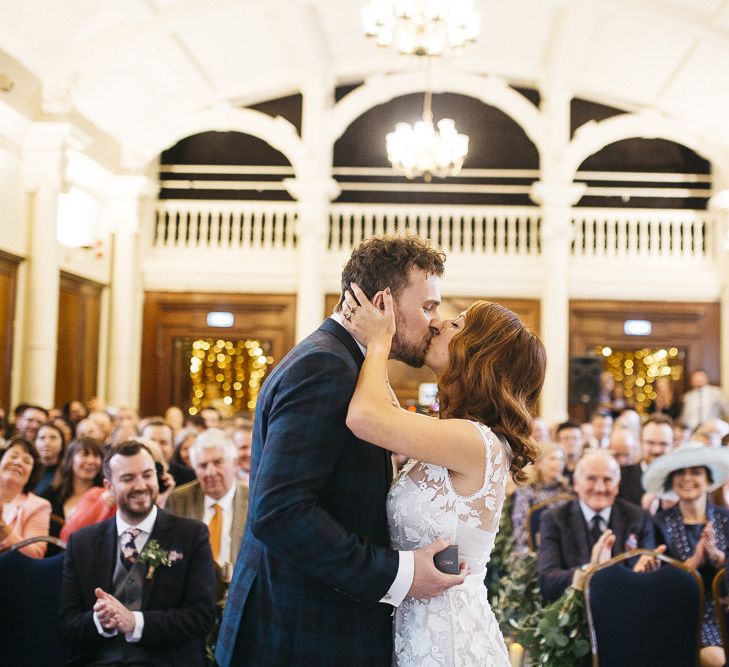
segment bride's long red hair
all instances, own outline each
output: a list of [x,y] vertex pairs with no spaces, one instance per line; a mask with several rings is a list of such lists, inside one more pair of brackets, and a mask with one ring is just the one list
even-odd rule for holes
[[536,444],[531,436],[533,417],[544,380],[546,361],[546,351],[540,339],[523,324],[515,313],[500,305],[478,300],[466,310],[464,329],[454,335],[449,344],[449,367],[440,379],[439,388],[441,411],[449,417],[469,419],[483,423],[509,442],[513,454],[510,466],[511,475],[516,482],[526,482],[525,466],[534,462],[537,454]]

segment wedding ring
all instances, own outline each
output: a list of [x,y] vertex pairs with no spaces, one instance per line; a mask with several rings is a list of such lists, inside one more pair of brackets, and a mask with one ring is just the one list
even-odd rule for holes
[[351,311],[348,311],[343,313],[343,316],[348,322],[351,318]]

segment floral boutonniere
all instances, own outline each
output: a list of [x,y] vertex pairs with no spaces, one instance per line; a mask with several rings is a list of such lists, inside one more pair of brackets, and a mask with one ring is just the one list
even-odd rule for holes
[[175,550],[163,550],[156,539],[149,539],[139,557],[140,561],[148,564],[146,579],[151,580],[157,567],[170,567],[177,561],[182,560],[183,556],[182,552]]

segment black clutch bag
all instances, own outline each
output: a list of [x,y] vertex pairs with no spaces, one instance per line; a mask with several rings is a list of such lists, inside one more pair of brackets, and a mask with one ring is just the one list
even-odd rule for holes
[[435,554],[434,559],[435,567],[442,572],[448,574],[459,574],[460,566],[458,556],[458,545],[450,545],[440,552]]

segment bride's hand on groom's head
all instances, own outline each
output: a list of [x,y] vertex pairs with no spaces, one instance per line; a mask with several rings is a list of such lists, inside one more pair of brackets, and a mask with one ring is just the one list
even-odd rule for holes
[[395,323],[393,299],[389,288],[375,294],[371,303],[356,282],[351,284],[349,290],[345,290],[342,311],[347,327],[363,345],[369,346],[373,341],[378,340],[390,341],[395,332]]

